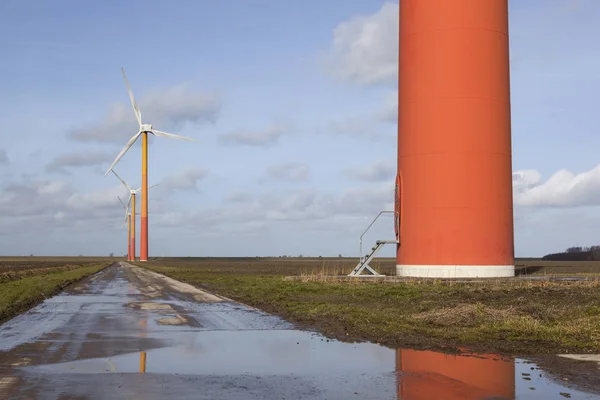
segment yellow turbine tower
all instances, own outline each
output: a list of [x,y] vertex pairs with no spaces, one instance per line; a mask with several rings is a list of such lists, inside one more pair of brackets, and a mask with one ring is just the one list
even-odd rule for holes
[[[128,201],[128,206],[131,205],[130,223],[129,234],[129,244],[128,248],[130,253],[128,261],[135,261],[136,259],[136,194],[143,188],[133,189],[112,169],[110,171],[114,174],[130,193]],[[158,185],[158,183],[149,187],[149,189]],[[140,262],[141,260],[141,254],[140,256]]]
[[141,226],[140,249],[140,261],[148,261],[148,165],[148,134],[152,134],[156,136],[191,141],[197,141],[190,138],[153,129],[152,124],[143,124],[141,112],[138,108],[123,68],[122,73],[134,111],[137,120],[139,124],[139,129],[137,133],[131,137],[129,141],[116,158],[105,174],[105,177],[141,135],[142,139],[142,180],[141,195],[142,199],[141,210]]

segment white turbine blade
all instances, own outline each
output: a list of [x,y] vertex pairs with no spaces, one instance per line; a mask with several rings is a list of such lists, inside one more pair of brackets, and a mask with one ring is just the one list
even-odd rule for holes
[[129,199],[127,205],[126,212],[125,210],[126,217],[126,219],[128,215],[131,215],[131,196],[130,194]]
[[[125,211],[125,221],[127,221],[127,218],[129,214],[129,201],[127,205],[125,205],[118,195],[117,197],[122,206],[124,207]],[[122,225],[121,230],[123,227]]]
[[113,162],[109,169],[107,171],[104,176],[108,175],[108,174],[123,156],[132,146],[137,139],[142,133],[141,131],[138,131],[129,141],[126,145],[121,151]]
[[[133,192],[138,193],[140,193],[142,189],[143,188],[139,188],[134,190],[133,191]],[[159,185],[159,183],[152,185],[147,188],[149,189]]]
[[136,117],[137,120],[141,128],[142,124],[142,120],[141,113],[136,103],[132,92],[127,78],[123,68],[122,69],[122,73],[127,89]]
[[131,189],[126,183],[115,171],[111,169],[111,173],[112,171],[113,173],[121,182],[127,189],[127,190],[131,191]]
[[152,130],[151,133],[157,136],[160,136],[168,138],[183,140],[190,141],[194,141],[194,142],[198,141],[198,140],[178,135],[172,134],[165,132],[156,130]]
[[126,208],[125,213],[125,217],[121,226],[121,228],[122,230],[125,225],[127,223],[129,214],[128,215],[128,211]]

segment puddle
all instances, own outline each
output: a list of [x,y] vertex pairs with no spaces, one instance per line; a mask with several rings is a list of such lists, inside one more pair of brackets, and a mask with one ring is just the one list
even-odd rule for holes
[[169,317],[157,319],[156,322],[161,325],[180,325],[187,324],[188,320],[183,317],[179,316],[181,315],[176,315],[176,317]]
[[[176,335],[183,343],[177,346],[157,349],[147,351],[147,373],[167,373],[201,375],[233,375],[246,374],[269,375],[283,375],[294,374],[301,375],[383,373],[388,373],[394,370],[395,356],[392,350],[373,344],[349,344],[335,341],[327,342],[319,336],[306,332],[291,330],[281,331],[228,331],[180,332]],[[97,373],[105,363],[104,358],[51,365],[33,368],[52,373],[65,373],[69,371],[80,373]],[[138,372],[139,352],[110,358],[118,372]]]
[[345,389],[364,392],[366,382],[377,382],[377,393],[381,394],[394,392],[396,397],[381,397],[408,400],[455,399],[598,399],[600,396],[571,389],[554,380],[532,363],[521,359],[509,359],[494,355],[449,355],[430,351],[394,350],[370,343],[349,344],[326,339],[317,334],[294,330],[273,331],[227,331],[177,332],[178,345],[112,357],[20,368],[35,374],[98,374],[133,373],[180,375],[212,377],[243,376],[297,378],[315,387],[346,385]]
[[129,306],[133,308],[138,308],[142,310],[149,310],[153,311],[158,310],[164,310],[173,311],[173,307],[169,304],[158,302],[133,302],[135,303],[130,303]]
[[74,304],[95,303],[122,303],[123,299],[120,297],[112,295],[100,295],[66,294],[55,296],[44,301],[48,304],[65,304],[70,303]]

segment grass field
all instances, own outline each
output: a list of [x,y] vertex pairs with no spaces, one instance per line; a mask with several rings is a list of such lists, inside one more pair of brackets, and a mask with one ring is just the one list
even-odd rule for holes
[[[346,274],[355,266],[357,259],[331,258],[165,258],[137,264],[281,316],[304,327],[316,329],[332,337],[347,340],[368,340],[394,347],[439,348],[450,347],[454,348],[467,347],[476,350],[517,353],[600,352],[600,262],[548,262],[537,260],[520,260],[516,263],[520,274],[590,276],[590,281],[553,281],[524,279],[524,275],[513,279],[466,283],[419,279],[400,283],[387,283],[358,280],[350,282],[319,282],[315,277]],[[394,275],[395,259],[381,259],[371,264],[380,272]],[[284,276],[305,276],[304,280],[286,281]]]
[[5,321],[34,306],[50,296],[54,295],[67,286],[112,264],[117,261],[110,258],[74,257],[0,257],[0,323]]

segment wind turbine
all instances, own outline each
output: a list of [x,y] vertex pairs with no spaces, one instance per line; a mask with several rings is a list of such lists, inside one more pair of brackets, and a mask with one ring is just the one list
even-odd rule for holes
[[127,245],[128,250],[127,255],[127,261],[133,261],[131,255],[131,242],[132,244],[131,237],[131,214],[129,210],[130,202],[131,202],[131,198],[130,196],[130,200],[127,205],[121,200],[119,196],[117,196],[118,200],[125,210],[125,218],[121,226],[122,230],[126,222],[128,226]]
[[148,261],[148,180],[147,176],[148,170],[148,134],[169,138],[191,141],[197,141],[190,138],[153,129],[152,124],[143,124],[141,112],[138,108],[123,68],[121,68],[123,76],[135,115],[139,125],[139,129],[137,133],[132,136],[126,145],[117,156],[105,174],[105,177],[141,135],[142,139],[142,181],[141,194],[142,198],[141,213],[141,227],[140,250],[140,261]]
[[[131,205],[130,224],[129,235],[130,261],[135,261],[136,253],[135,239],[136,225],[136,195],[142,188],[132,189],[113,169],[109,170],[115,175],[130,193],[128,200],[128,206]],[[149,187],[148,189],[156,186],[159,184],[156,184]]]

